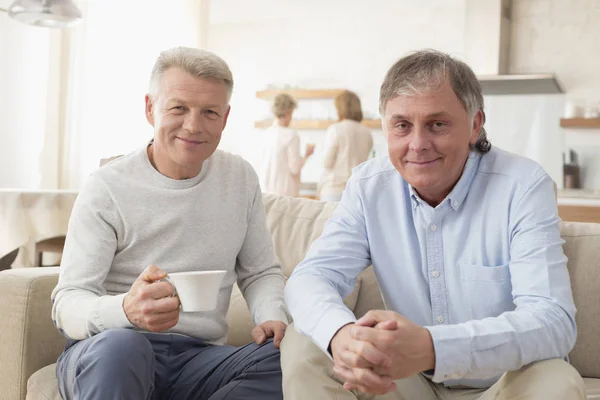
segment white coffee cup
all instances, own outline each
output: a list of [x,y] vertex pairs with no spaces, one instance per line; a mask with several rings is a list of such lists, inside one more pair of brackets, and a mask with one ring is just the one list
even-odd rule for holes
[[175,294],[179,297],[181,308],[183,312],[194,312],[214,310],[217,306],[218,296],[222,281],[227,272],[223,270],[218,270],[214,271],[198,271],[169,273],[165,279],[173,285]]

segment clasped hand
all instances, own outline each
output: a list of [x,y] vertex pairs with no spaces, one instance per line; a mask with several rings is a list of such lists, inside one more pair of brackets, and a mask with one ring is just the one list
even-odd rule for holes
[[369,312],[355,323],[344,326],[336,334],[331,342],[331,349],[334,360],[334,373],[344,381],[344,388],[348,390],[358,390],[362,392],[378,395],[389,393],[396,389],[395,380],[407,377],[435,367],[435,357],[433,343],[430,333],[426,328],[413,323],[401,315],[392,311],[384,311],[376,310]]

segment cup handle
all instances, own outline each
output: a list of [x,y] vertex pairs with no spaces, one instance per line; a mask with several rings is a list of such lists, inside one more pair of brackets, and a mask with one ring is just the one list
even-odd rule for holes
[[176,297],[177,295],[177,291],[175,286],[172,281],[169,277],[168,274],[166,277],[160,280],[160,282],[168,282],[172,287],[173,291],[171,295],[168,297]]

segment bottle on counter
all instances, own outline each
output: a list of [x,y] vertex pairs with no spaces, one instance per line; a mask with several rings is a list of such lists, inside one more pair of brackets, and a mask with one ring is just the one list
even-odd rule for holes
[[578,163],[578,159],[577,154],[572,150],[568,150],[566,157],[563,152],[563,187],[566,189],[577,189],[581,188],[580,181],[580,167]]

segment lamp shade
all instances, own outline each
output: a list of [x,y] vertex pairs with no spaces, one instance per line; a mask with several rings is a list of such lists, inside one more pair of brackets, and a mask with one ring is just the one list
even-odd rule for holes
[[82,13],[72,0],[17,0],[12,3],[7,12],[11,18],[30,25],[43,27],[56,28],[66,28],[82,20]]

